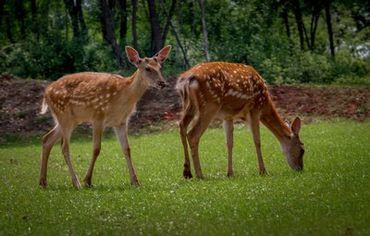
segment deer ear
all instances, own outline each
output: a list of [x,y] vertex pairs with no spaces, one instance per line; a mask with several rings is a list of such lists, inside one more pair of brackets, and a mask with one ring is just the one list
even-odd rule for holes
[[293,134],[298,135],[301,127],[301,121],[299,117],[296,117],[293,122],[291,126],[291,127]]
[[171,50],[172,46],[170,45],[167,46],[163,48],[157,53],[155,54],[154,58],[156,58],[157,59],[159,63],[163,63],[165,61],[169,54]]
[[125,48],[126,54],[129,60],[133,65],[137,66],[140,61],[140,57],[138,52],[133,48],[129,46],[126,46]]

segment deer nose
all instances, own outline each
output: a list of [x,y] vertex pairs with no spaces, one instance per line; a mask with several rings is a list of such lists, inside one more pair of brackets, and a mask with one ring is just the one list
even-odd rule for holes
[[166,87],[166,83],[163,81],[159,81],[158,84],[159,88],[162,89],[165,87]]

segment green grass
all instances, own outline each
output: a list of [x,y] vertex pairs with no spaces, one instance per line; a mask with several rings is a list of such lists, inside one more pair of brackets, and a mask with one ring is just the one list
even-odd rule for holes
[[[85,234],[114,234],[125,235],[130,234],[179,235],[227,235],[236,234],[271,235],[313,235],[370,234],[370,122],[358,123],[350,121],[314,123],[303,127],[301,136],[306,145],[305,168],[303,173],[294,172],[289,169],[281,153],[278,143],[266,129],[262,130],[263,154],[269,176],[259,177],[257,169],[257,163],[250,133],[242,126],[236,126],[235,133],[234,164],[235,178],[226,178],[226,158],[223,133],[221,129],[209,129],[201,140],[201,164],[206,178],[202,180],[183,180],[182,175],[182,151],[177,131],[171,131],[155,134],[130,137],[133,158],[141,184],[139,188],[130,187],[127,168],[117,141],[112,137],[104,138],[101,154],[97,162],[93,179],[94,188],[77,191],[73,188],[58,144],[54,149],[49,161],[48,189],[43,190],[38,187],[38,178],[40,146],[37,140],[26,143],[11,143],[0,147],[0,235],[45,234]],[[91,148],[91,140],[78,138],[72,141],[72,152],[74,164],[81,180],[83,179],[90,158]]]

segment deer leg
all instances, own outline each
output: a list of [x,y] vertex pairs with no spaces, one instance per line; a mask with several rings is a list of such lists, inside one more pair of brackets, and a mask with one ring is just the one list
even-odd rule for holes
[[234,130],[233,124],[233,120],[224,120],[224,122],[223,124],[225,132],[227,149],[227,157],[228,161],[227,176],[229,177],[233,176],[233,169],[232,158],[233,140],[233,128]]
[[62,152],[67,165],[70,173],[73,185],[76,189],[80,189],[81,187],[81,185],[77,176],[74,170],[70,156],[69,145],[70,141],[71,129],[65,129],[62,131],[64,131],[62,135]]
[[257,112],[251,111],[249,114],[249,120],[250,128],[252,133],[253,139],[255,146],[257,155],[259,170],[260,175],[265,175],[266,173],[266,171],[264,163],[262,156],[261,147],[260,135],[259,118],[259,113]]
[[131,185],[139,186],[139,182],[132,162],[130,149],[128,141],[127,132],[127,126],[125,125],[126,126],[118,127],[114,128],[115,131],[120,144],[121,148],[123,152],[127,163],[130,176]]
[[60,139],[61,135],[61,131],[59,125],[57,125],[45,135],[43,137],[42,155],[41,160],[40,175],[39,184],[40,186],[45,188],[47,185],[47,165],[50,153],[55,143]]
[[199,157],[199,141],[202,135],[212,120],[218,109],[211,109],[209,110],[199,114],[195,123],[191,130],[189,131],[187,136],[191,150],[191,151],[193,162],[194,167],[196,175],[199,178],[203,178]]
[[180,130],[180,134],[184,152],[184,164],[183,177],[186,178],[192,178],[192,174],[191,172],[189,154],[188,149],[187,130],[188,126],[193,118],[194,117],[189,110],[186,110],[179,124]]
[[92,158],[90,162],[88,170],[84,179],[84,181],[85,185],[89,187],[91,186],[93,170],[97,159],[101,149],[101,139],[103,131],[103,126],[101,122],[97,123],[96,122],[93,126],[93,151]]

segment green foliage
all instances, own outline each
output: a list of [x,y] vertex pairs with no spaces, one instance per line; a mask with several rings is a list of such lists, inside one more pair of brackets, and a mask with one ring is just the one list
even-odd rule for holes
[[0,57],[0,71],[5,71],[24,78],[45,78],[54,80],[65,74],[82,71],[115,71],[117,68],[111,51],[104,45],[96,43],[91,40],[83,38],[75,39],[67,41],[56,35],[50,35],[47,39],[38,43],[31,41],[12,45],[4,50]]
[[[331,11],[336,53],[334,60],[329,54],[328,34],[324,9],[321,8],[315,35],[314,46],[309,47],[311,25],[312,7],[320,1],[299,1],[301,7],[306,33],[303,48],[301,49],[294,8],[285,1],[261,0],[244,1],[210,0],[205,3],[206,20],[211,60],[235,62],[249,64],[256,68],[266,80],[272,83],[341,83],[345,80],[359,80],[370,76],[369,56],[364,56],[370,52],[369,38],[370,28],[364,22],[368,13],[368,3],[362,0],[338,2],[332,1]],[[4,16],[0,19],[0,71],[14,74],[20,77],[55,79],[65,74],[81,71],[106,71],[126,73],[120,70],[111,47],[104,42],[102,35],[101,14],[99,1],[84,2],[82,9],[88,31],[77,38],[74,34],[70,17],[63,1],[36,1],[36,14],[32,13],[31,4],[27,3],[19,5],[12,1],[5,1],[2,12]],[[191,65],[205,61],[203,47],[203,36],[200,21],[200,10],[198,1],[179,1],[171,22],[177,32],[179,39]],[[151,56],[152,36],[147,1],[139,2],[137,14],[138,50],[142,56]],[[112,6],[116,40],[123,52],[124,45],[132,45],[132,9],[131,2],[127,0],[127,30],[124,38],[120,38],[121,10],[117,1],[112,1]],[[179,46],[171,27],[165,43],[174,45],[170,58],[166,62],[165,70],[175,75],[186,69],[183,53]],[[156,1],[158,17],[162,30],[166,22],[171,1]],[[286,6],[288,24],[290,33],[288,37],[282,14]],[[22,32],[22,17],[18,14],[22,5],[26,14],[23,17],[25,29],[24,36]],[[8,36],[8,28],[12,36]],[[131,66],[125,69],[131,71]]]
[[[226,154],[223,130],[211,129],[206,132],[200,144],[201,162],[205,176],[204,180],[186,180],[182,178],[183,155],[177,130],[173,131],[130,138],[133,160],[142,185],[138,188],[130,187],[127,169],[120,147],[115,139],[107,138],[103,140],[101,154],[96,163],[93,181],[94,187],[77,191],[73,189],[59,145],[54,146],[49,163],[48,188],[44,190],[38,187],[40,140],[34,140],[30,143],[15,143],[0,147],[0,234],[7,235],[29,234],[36,235],[64,234],[83,235],[91,234],[158,235],[299,235],[336,235],[349,234],[368,235],[370,231],[368,221],[370,214],[368,171],[370,167],[369,156],[370,134],[366,131],[370,130],[370,121],[360,123],[347,121],[306,124],[300,132],[306,148],[305,169],[301,174],[290,170],[282,155],[278,143],[272,134],[262,129],[262,150],[269,175],[264,177],[258,175],[257,162],[252,139],[244,126],[235,126],[234,165],[235,177],[226,178]],[[72,161],[81,179],[85,173],[91,156],[91,140],[74,138],[71,145]]]

